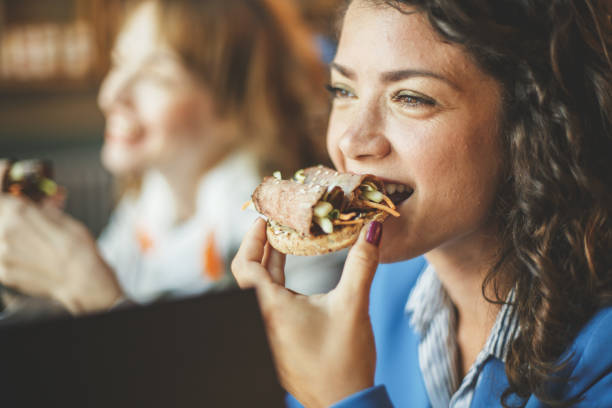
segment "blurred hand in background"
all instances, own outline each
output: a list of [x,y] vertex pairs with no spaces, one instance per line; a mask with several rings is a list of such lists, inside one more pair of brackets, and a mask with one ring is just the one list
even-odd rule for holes
[[[74,314],[107,308],[120,298],[121,292],[116,279],[111,270],[97,254],[94,238],[82,224],[63,213],[52,198],[48,202],[35,203],[26,197],[16,197],[2,192],[0,196],[0,282],[4,285],[31,295],[52,299],[60,303]],[[8,165],[8,161],[0,161],[0,180],[4,178]]]

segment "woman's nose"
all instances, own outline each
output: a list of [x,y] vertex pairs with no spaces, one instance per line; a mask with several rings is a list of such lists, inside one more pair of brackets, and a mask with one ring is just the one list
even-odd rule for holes
[[98,105],[102,111],[109,111],[112,107],[118,103],[127,103],[128,95],[128,88],[130,87],[131,79],[131,75],[124,71],[114,68],[109,71],[102,82],[98,96]]
[[386,137],[384,130],[384,122],[382,116],[375,111],[371,109],[364,112],[358,113],[342,135],[339,143],[339,147],[345,157],[352,160],[361,160],[373,158],[379,159],[384,157],[390,153],[391,149],[391,145]]

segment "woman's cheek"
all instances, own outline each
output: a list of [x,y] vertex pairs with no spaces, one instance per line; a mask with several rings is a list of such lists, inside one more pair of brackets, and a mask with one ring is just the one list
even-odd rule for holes
[[200,137],[207,133],[207,127],[212,126],[214,119],[210,116],[210,111],[202,100],[195,95],[187,95],[184,97],[176,100],[172,107],[168,112],[167,119],[169,127],[171,126],[179,135],[183,135],[187,138],[196,137]]
[[147,125],[153,124],[159,125],[159,122],[167,121],[168,117],[173,115],[173,110],[182,97],[176,90],[156,83],[152,81],[144,81],[134,85],[132,92],[132,103],[142,122]]

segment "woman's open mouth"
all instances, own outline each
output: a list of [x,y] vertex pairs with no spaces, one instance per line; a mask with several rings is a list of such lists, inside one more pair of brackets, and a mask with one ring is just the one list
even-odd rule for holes
[[397,183],[385,182],[385,192],[386,194],[396,206],[400,204],[411,196],[414,190],[410,187],[406,185]]

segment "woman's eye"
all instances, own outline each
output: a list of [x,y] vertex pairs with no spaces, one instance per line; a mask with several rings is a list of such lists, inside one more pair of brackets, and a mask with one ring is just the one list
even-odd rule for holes
[[404,107],[411,108],[428,107],[432,107],[437,105],[436,101],[428,97],[421,95],[412,93],[400,92],[392,96],[392,101],[400,103]]
[[326,85],[327,90],[334,99],[339,99],[354,98],[355,96],[353,92],[347,89],[340,87],[330,85]]
[[163,87],[168,87],[170,88],[176,85],[176,79],[165,73],[161,73],[154,70],[144,70],[141,75],[142,79],[152,84]]

